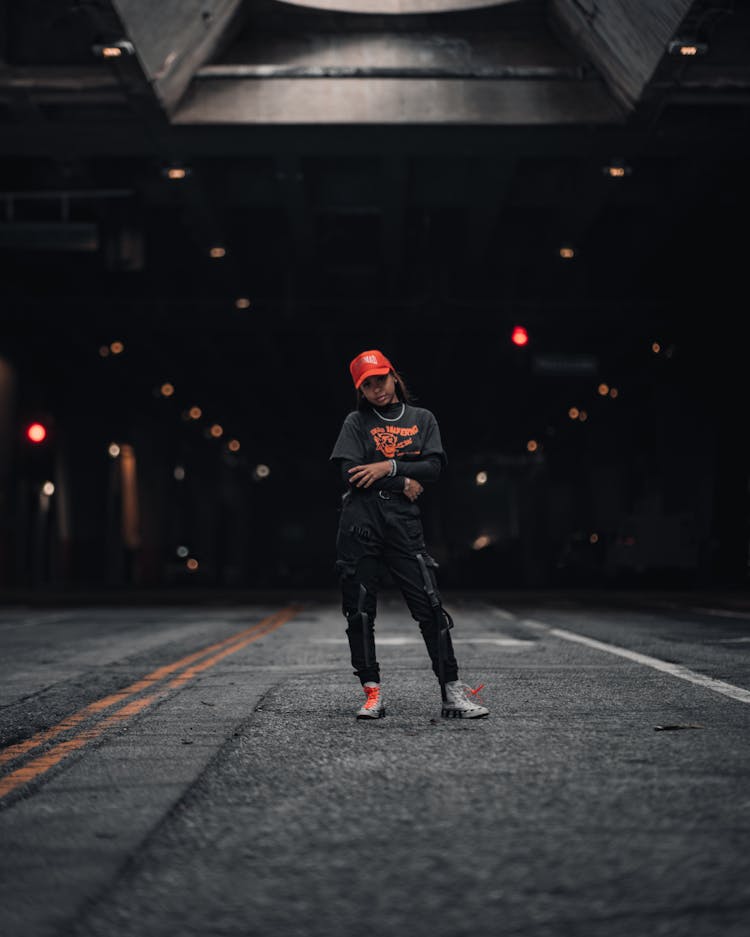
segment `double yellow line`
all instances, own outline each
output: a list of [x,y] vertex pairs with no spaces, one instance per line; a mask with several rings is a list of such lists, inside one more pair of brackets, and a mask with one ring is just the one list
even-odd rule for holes
[[[7,747],[0,752],[0,766],[20,759],[59,736],[86,724],[72,736],[56,743],[29,761],[0,778],[0,799],[22,785],[35,780],[55,766],[72,752],[81,748],[110,729],[146,709],[172,690],[180,688],[197,675],[248,645],[277,629],[300,611],[298,606],[289,606],[265,618],[253,626],[169,664],[159,667],[131,685],[92,703],[67,717],[55,726],[40,732],[24,741]],[[87,725],[118,704],[124,704],[93,724]],[[149,689],[153,691],[144,695],[138,695]]]

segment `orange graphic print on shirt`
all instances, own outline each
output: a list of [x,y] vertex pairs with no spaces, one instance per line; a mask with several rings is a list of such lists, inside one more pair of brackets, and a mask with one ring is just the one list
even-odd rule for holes
[[370,431],[375,443],[376,449],[388,459],[396,457],[397,451],[412,445],[413,437],[420,431],[416,424],[411,427],[399,427],[395,426],[375,427]]

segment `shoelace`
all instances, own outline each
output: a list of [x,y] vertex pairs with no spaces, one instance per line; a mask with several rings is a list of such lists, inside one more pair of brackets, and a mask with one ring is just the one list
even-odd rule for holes
[[363,687],[366,693],[368,698],[364,706],[365,709],[370,709],[377,705],[379,699],[380,687]]

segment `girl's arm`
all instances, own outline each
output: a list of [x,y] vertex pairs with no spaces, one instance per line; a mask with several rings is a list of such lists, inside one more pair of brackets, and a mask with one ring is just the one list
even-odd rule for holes
[[[374,490],[381,490],[399,492],[403,492],[405,479],[403,475],[397,475],[392,476],[386,475],[373,481],[365,487]],[[363,464],[355,461],[340,459],[340,467],[341,477],[345,484],[353,487],[357,484],[352,479],[353,472],[350,470],[360,468]],[[376,465],[380,463],[372,463]]]
[[436,455],[429,455],[424,458],[412,460],[410,459],[396,460],[396,477],[400,476],[407,476],[416,480],[423,484],[437,481],[440,475],[442,467],[442,462],[440,457]]

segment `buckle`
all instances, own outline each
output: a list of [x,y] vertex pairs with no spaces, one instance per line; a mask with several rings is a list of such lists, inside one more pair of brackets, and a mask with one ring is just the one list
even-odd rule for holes
[[390,500],[391,496],[390,492],[386,490],[378,490],[378,496],[384,500]]

